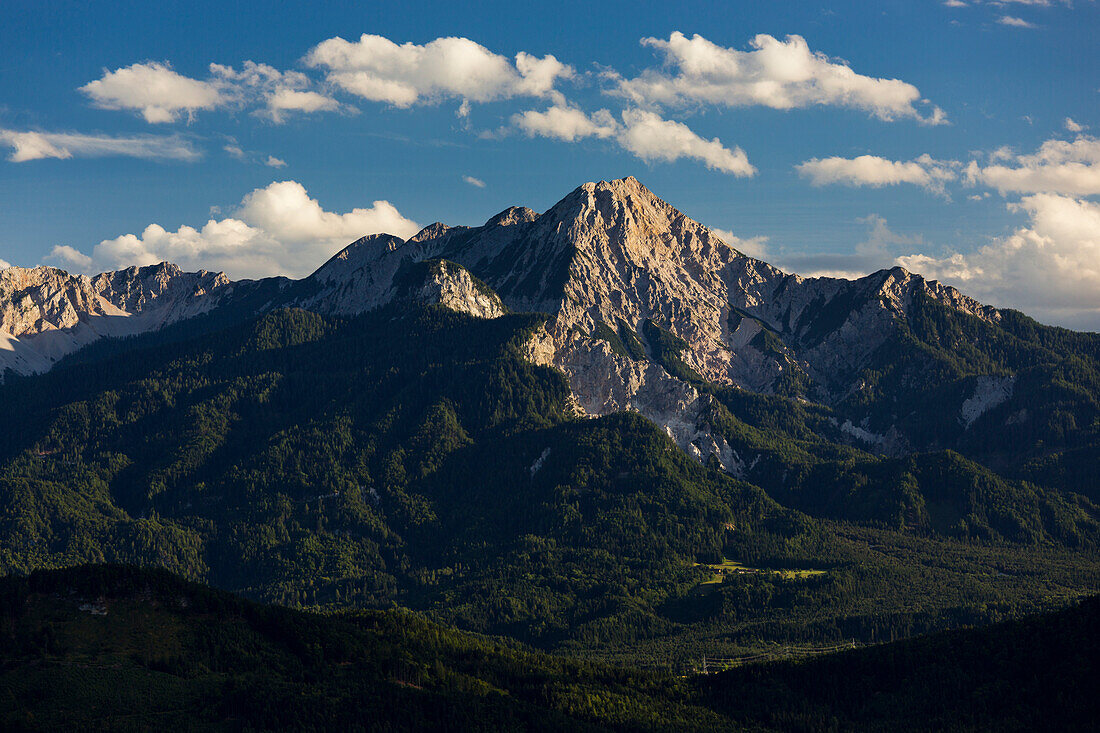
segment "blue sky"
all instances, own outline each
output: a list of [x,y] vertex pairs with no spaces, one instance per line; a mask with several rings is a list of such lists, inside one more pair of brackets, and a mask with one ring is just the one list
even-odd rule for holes
[[0,9],[0,261],[25,267],[43,263],[89,272],[170,258],[187,268],[225,269],[233,277],[308,273],[355,236],[382,229],[405,235],[428,223],[478,224],[510,204],[544,210],[582,182],[635,175],[661,197],[766,260],[802,274],[860,274],[901,263],[993,304],[1020,308],[1046,322],[1100,331],[1100,10],[1092,0],[722,3],[368,3],[44,3],[7,0]]

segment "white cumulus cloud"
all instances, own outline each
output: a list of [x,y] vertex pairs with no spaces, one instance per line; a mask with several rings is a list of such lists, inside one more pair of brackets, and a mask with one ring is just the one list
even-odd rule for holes
[[128,234],[100,242],[89,257],[70,247],[55,247],[52,259],[86,272],[99,271],[171,261],[187,269],[223,270],[233,278],[279,275],[301,277],[310,273],[351,241],[368,234],[387,233],[406,238],[421,228],[404,216],[389,202],[378,200],[368,208],[357,208],[342,214],[326,211],[297,181],[281,181],[254,190],[246,196],[231,217],[219,220],[211,219],[200,228],[183,225],[173,232],[157,224],[148,225],[140,235]]
[[92,258],[70,246],[66,245],[57,245],[52,248],[49,258],[64,264],[75,270],[82,272],[86,272],[93,266],[93,262]]
[[908,269],[957,286],[971,295],[1000,306],[1013,307],[1055,323],[1100,330],[1100,204],[1068,196],[1044,193],[1027,196],[1018,203],[1008,205],[1010,209],[1025,212],[1030,221],[1008,236],[994,241],[972,253],[954,253],[939,257],[917,254],[897,258],[897,263]]
[[638,109],[629,109],[622,113],[623,127],[617,138],[623,147],[647,162],[655,160],[669,162],[682,158],[695,159],[705,164],[708,168],[743,177],[755,175],[756,170],[749,162],[746,153],[739,147],[732,150],[725,147],[717,137],[707,140],[697,135],[683,123],[663,119],[655,113]]
[[282,168],[287,166],[285,161],[274,156],[269,155],[265,161],[265,165],[275,168]]
[[615,92],[641,105],[690,105],[705,104],[729,107],[758,105],[779,109],[789,109],[823,105],[862,109],[883,120],[913,118],[931,124],[946,122],[943,112],[936,106],[923,116],[916,105],[929,106],[915,86],[897,79],[874,78],[856,73],[845,63],[811,50],[803,36],[791,35],[782,41],[766,34],[757,35],[750,42],[751,50],[743,51],[718,45],[697,34],[690,39],[680,32],[673,32],[668,40],[645,38],[641,42],[659,51],[664,57],[664,67],[647,69],[636,78],[626,79],[610,71],[607,76],[616,83]]
[[833,184],[879,187],[904,183],[916,185],[937,193],[944,194],[946,181],[956,180],[959,163],[955,161],[939,161],[925,154],[911,161],[895,161],[872,155],[864,155],[854,158],[832,157],[805,161],[795,167],[801,176],[809,179],[814,186]]
[[570,142],[589,137],[607,138],[615,134],[620,127],[608,110],[600,110],[590,116],[578,108],[565,104],[557,104],[544,111],[527,110],[512,116],[513,124],[531,136],[548,137]]
[[741,177],[753,176],[756,172],[741,147],[729,149],[716,137],[708,140],[698,135],[683,123],[664,119],[654,112],[635,108],[624,110],[617,121],[608,110],[599,110],[590,116],[578,109],[563,103],[554,105],[544,112],[528,111],[513,115],[512,123],[530,136],[542,136],[570,142],[589,137],[612,138],[622,147],[646,162],[671,162],[684,158],[697,160],[709,168]]
[[552,96],[557,80],[573,76],[574,70],[551,55],[540,58],[520,51],[513,60],[498,54],[467,38],[453,37],[439,38],[422,45],[407,43],[399,45],[383,36],[364,34],[354,43],[338,37],[322,41],[306,55],[308,66],[327,69],[327,80],[346,91],[372,101],[388,103],[403,108],[419,103],[431,103],[447,98],[458,98],[475,102],[485,102],[522,96]]
[[178,136],[135,136],[117,137],[113,136],[0,129],[0,143],[13,149],[8,159],[14,163],[48,158],[65,159],[76,157],[96,157],[119,156],[149,159],[193,161],[202,156],[187,140]]
[[299,111],[309,113],[321,111],[333,111],[339,109],[339,104],[336,100],[314,91],[301,91],[285,87],[275,90],[268,98],[268,111],[274,121],[282,121],[284,113],[288,111]]
[[486,186],[484,181],[473,176],[465,175],[463,177],[463,181],[468,184],[475,187],[480,188],[485,188]]
[[[972,160],[965,171],[967,181],[972,184],[980,184],[994,188],[1000,192],[1037,193],[1045,192],[1081,196],[1100,194],[1100,139],[1080,134],[1074,141],[1050,140],[1043,143],[1035,154],[1017,155],[1008,150],[998,150],[991,157],[992,165],[983,166]],[[1001,161],[1013,164],[1004,165]]]
[[79,88],[89,96],[97,107],[114,110],[135,110],[140,112],[148,123],[164,123],[176,120],[182,111],[191,116],[197,110],[211,110],[229,103],[224,86],[214,81],[201,81],[178,74],[164,62],[137,63],[112,71],[105,71],[103,77]]
[[310,89],[312,82],[304,73],[296,71],[281,71],[265,64],[245,61],[240,69],[215,63],[209,65],[209,78],[202,80],[181,75],[164,62],[137,63],[111,71],[105,71],[101,78],[79,88],[97,107],[112,110],[129,110],[140,112],[148,123],[164,123],[176,121],[183,112],[191,120],[196,111],[233,107],[259,106],[257,113],[276,123],[282,123],[289,112],[309,113],[340,110],[341,106],[335,99]]

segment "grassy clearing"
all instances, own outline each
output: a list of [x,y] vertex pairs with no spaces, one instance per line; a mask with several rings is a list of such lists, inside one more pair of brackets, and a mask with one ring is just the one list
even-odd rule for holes
[[713,571],[712,577],[704,581],[700,585],[715,585],[723,583],[728,576],[758,573],[771,573],[789,580],[799,580],[824,575],[827,571],[814,569],[766,569],[749,567],[738,562],[724,559],[722,563],[714,564],[705,564],[695,563],[694,567],[706,567]]

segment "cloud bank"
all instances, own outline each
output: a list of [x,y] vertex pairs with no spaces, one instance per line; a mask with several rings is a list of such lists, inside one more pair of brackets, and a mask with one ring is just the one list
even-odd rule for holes
[[924,244],[922,237],[897,233],[889,228],[887,220],[876,213],[856,220],[868,227],[866,238],[855,245],[850,252],[831,252],[780,256],[781,267],[808,277],[828,277],[854,279],[862,277],[878,270],[892,266],[899,252],[912,251],[906,248]]
[[1028,195],[1008,208],[1028,214],[1029,222],[1007,237],[998,239],[970,254],[955,253],[940,258],[919,254],[900,257],[896,261],[903,267],[957,286],[974,296],[1001,306],[1009,306],[1054,321],[1100,330],[1100,204],[1086,200],[1050,193]]

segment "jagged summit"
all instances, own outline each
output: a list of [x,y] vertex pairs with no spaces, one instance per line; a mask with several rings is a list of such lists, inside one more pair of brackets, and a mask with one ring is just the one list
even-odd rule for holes
[[443,235],[454,228],[439,222],[434,222],[423,229],[407,241],[412,242],[419,242],[437,238]]
[[224,273],[196,272],[187,274],[171,262],[99,274],[93,277],[71,274],[61,269],[45,266],[30,268],[11,267],[0,271],[0,375],[8,368],[22,375],[46,371],[61,358],[103,337],[129,336],[156,329],[210,311],[234,288]]
[[485,224],[486,227],[499,226],[509,226],[515,224],[522,224],[531,222],[538,218],[539,214],[528,207],[518,206],[512,206],[492,217]]
[[[582,184],[540,215],[521,207],[508,208],[479,227],[449,227],[434,223],[406,242],[387,236],[362,239],[333,258],[310,279],[325,285],[297,303],[305,307],[337,314],[358,313],[401,298],[396,281],[413,263],[443,259],[457,266],[443,268],[421,296],[484,317],[496,310],[473,304],[467,275],[485,282],[509,309],[551,313],[545,333],[531,343],[531,359],[562,369],[570,378],[578,406],[590,415],[636,409],[666,427],[683,447],[701,456],[715,454],[725,467],[737,466],[739,458],[705,426],[711,400],[691,380],[767,393],[783,391],[830,404],[859,390],[862,373],[879,349],[898,334],[916,300],[925,297],[992,322],[1000,315],[951,289],[894,267],[854,281],[829,278],[802,278],[740,253],[706,227],[655,195],[634,177]],[[624,343],[637,344],[633,354],[622,353]],[[670,358],[668,344],[677,344]]]
[[361,238],[353,242],[332,257],[312,274],[309,279],[327,282],[346,278],[371,266],[371,264],[403,248],[407,241],[391,234],[373,234]]

